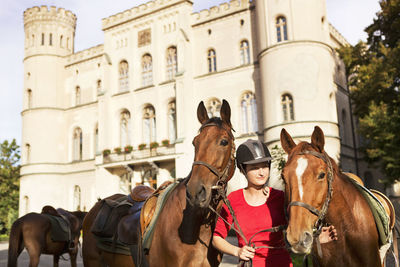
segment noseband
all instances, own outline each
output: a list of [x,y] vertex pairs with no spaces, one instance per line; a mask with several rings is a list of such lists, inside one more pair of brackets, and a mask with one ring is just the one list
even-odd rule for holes
[[287,208],[287,212],[289,215],[289,208],[292,206],[297,206],[302,207],[306,209],[318,217],[313,229],[314,237],[320,234],[323,224],[329,205],[332,196],[333,188],[332,190],[333,174],[333,169],[332,164],[329,158],[325,152],[321,153],[314,151],[305,151],[298,154],[299,155],[312,155],[324,161],[328,166],[328,174],[327,178],[328,186],[327,194],[323,205],[320,210],[306,203],[298,201],[294,201],[290,203]]
[[[221,173],[216,167],[215,167],[206,162],[202,161],[194,161],[192,165],[192,167],[196,165],[201,165],[206,167],[214,174],[218,177],[218,181],[217,181],[216,185],[213,186],[212,189],[219,189],[220,187],[225,188],[226,185],[228,181],[229,170],[231,166],[235,161],[235,147],[234,138],[231,132],[226,129],[222,126],[221,128],[225,130],[231,138],[232,140],[232,146],[231,153],[229,161],[227,165]],[[207,123],[209,124],[202,125],[200,129],[200,133],[205,127],[207,127],[213,126],[220,127],[219,125],[215,123]]]

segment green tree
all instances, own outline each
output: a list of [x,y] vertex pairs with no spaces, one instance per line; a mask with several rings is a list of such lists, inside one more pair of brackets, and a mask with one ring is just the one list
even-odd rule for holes
[[366,161],[372,164],[378,164],[386,176],[380,180],[386,183],[392,183],[400,178],[400,117],[399,113],[400,107],[400,95],[399,91],[400,79],[400,0],[380,0],[381,9],[372,24],[365,29],[368,34],[367,43],[360,42],[356,45],[339,49],[338,51],[345,63],[351,100],[354,104],[354,113],[359,119],[359,132],[363,139],[361,149],[365,156]]
[[10,142],[6,140],[0,144],[0,194],[1,198],[0,205],[0,228],[0,232],[8,232],[11,227],[12,222],[17,218],[18,214],[19,192],[20,162],[20,154],[19,147],[16,143],[15,138]]

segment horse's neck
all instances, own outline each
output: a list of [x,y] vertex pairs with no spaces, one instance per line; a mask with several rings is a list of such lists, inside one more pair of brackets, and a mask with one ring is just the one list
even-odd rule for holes
[[[365,200],[351,182],[341,175],[335,175],[332,186],[333,190],[331,202],[330,202],[327,216],[328,218],[328,222],[331,222],[333,224],[337,222],[338,226],[344,222],[343,217],[349,220],[351,218],[355,220],[362,220],[361,216],[355,216],[354,212],[354,208],[361,205]],[[342,214],[338,217],[337,214]]]

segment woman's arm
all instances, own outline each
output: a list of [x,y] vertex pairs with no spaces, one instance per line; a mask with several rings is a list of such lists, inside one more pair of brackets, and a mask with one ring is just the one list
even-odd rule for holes
[[235,256],[243,260],[247,261],[253,258],[254,257],[255,249],[251,247],[247,246],[240,248],[231,244],[220,236],[213,236],[213,240],[212,242],[213,246],[223,253],[225,254],[229,254],[233,256]]

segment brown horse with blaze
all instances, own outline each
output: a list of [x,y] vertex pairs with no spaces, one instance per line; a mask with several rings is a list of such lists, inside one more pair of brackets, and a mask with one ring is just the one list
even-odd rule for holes
[[[178,184],[169,195],[154,227],[154,232],[151,244],[146,257],[149,267],[199,267],[218,266],[222,255],[211,245],[212,235],[216,221],[216,216],[209,208],[218,209],[222,204],[222,199],[218,193],[226,190],[227,183],[235,171],[234,155],[235,151],[234,139],[230,120],[231,112],[228,102],[224,100],[220,112],[220,118],[214,117],[210,119],[202,101],[197,108],[197,116],[201,126],[199,133],[193,140],[195,154],[191,172],[188,177]],[[99,267],[104,261],[109,266],[135,266],[130,256],[102,251],[96,245],[96,241],[90,229],[94,219],[99,210],[99,204],[96,204],[85,218],[84,229],[83,257],[85,267]],[[132,225],[131,230],[136,232],[139,225]],[[142,209],[142,214],[146,207],[146,202]]]
[[[288,155],[288,160],[283,170],[282,174],[285,184],[287,210],[289,218],[286,236],[286,240],[292,252],[300,254],[312,254],[314,266],[364,266],[382,266],[383,259],[380,258],[379,251],[378,231],[370,208],[366,200],[346,175],[342,174],[334,160],[327,155],[324,149],[325,138],[321,129],[316,126],[311,137],[311,143],[301,141],[297,146],[284,128],[281,132],[281,145]],[[318,244],[316,236],[320,226],[327,223],[334,225],[337,230],[338,240],[324,244]]]

